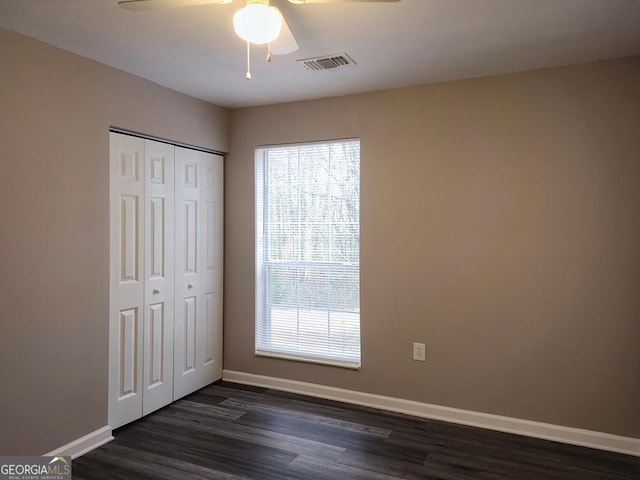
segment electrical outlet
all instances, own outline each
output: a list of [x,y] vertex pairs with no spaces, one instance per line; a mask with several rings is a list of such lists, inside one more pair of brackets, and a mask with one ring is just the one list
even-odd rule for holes
[[424,343],[414,343],[413,346],[413,360],[425,362],[426,360],[426,347]]

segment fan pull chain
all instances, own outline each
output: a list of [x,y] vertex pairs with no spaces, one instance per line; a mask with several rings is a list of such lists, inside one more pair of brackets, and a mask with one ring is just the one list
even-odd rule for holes
[[271,56],[271,43],[267,43],[267,59],[266,57],[267,62],[271,62],[272,57]]
[[246,78],[247,80],[251,80],[252,76],[251,75],[250,54],[250,42],[247,42],[247,69]]

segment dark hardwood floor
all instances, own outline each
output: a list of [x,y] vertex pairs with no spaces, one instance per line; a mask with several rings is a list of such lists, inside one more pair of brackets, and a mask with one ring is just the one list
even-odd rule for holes
[[73,477],[78,480],[107,479],[144,479],[305,480],[372,479],[381,480],[414,479],[468,480],[485,479],[530,480],[640,480],[640,458],[435,421],[271,390],[219,382],[205,388],[115,432],[115,440],[73,461]]

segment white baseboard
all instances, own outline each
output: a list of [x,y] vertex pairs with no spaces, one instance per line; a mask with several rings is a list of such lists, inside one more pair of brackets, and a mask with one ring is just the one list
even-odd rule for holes
[[99,447],[113,440],[112,431],[111,427],[107,425],[56,449],[43,455],[44,456],[70,456],[74,459],[83,455],[94,449]]
[[264,387],[375,408],[421,417],[543,439],[569,444],[626,454],[640,456],[640,439],[532,421],[441,406],[367,393],[309,383],[228,370],[223,370],[223,380],[231,382]]

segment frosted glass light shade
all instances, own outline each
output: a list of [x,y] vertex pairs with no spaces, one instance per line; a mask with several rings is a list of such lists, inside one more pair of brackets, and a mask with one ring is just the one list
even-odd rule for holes
[[235,31],[239,37],[246,41],[256,44],[262,44],[272,42],[279,36],[282,26],[282,22],[278,10],[273,7],[257,3],[255,4],[249,4],[235,13],[233,20]]

